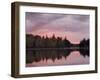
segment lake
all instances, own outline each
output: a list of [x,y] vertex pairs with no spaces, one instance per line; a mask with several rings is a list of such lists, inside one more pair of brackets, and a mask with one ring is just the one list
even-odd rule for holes
[[26,67],[32,67],[47,66],[54,66],[69,65],[78,65],[89,64],[89,50],[87,49],[76,49],[78,50],[70,49],[41,49],[37,50],[26,50]]

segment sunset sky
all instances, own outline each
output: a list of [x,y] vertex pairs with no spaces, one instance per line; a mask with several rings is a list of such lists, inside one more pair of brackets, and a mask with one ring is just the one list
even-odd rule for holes
[[62,14],[46,13],[38,13],[30,12],[26,12],[26,34],[30,34],[44,36],[48,35],[46,36],[51,37],[54,33],[57,38],[58,36],[63,38],[64,40],[65,36],[68,40],[70,40],[71,43],[75,43],[76,44],[80,42],[80,40],[84,39],[82,38],[87,38],[85,39],[89,38],[89,15],[84,15],[68,14]]

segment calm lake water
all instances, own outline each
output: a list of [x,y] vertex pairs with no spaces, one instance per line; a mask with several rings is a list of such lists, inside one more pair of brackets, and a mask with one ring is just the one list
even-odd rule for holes
[[89,50],[84,49],[80,50],[67,50],[69,49],[60,50],[56,49],[58,50],[38,50],[26,51],[26,67],[32,67],[47,66],[53,66],[68,65],[76,65],[89,64]]

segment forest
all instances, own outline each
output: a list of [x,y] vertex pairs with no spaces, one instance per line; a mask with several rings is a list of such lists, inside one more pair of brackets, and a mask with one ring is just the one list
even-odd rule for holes
[[68,40],[67,40],[66,36],[65,39],[60,38],[62,37],[57,37],[57,39],[53,33],[53,36],[49,38],[47,37],[49,36],[43,37],[45,36],[42,37],[38,35],[27,34],[26,37],[26,48],[67,48],[74,47],[85,48],[89,48],[89,39],[86,40],[86,39],[81,40],[79,44],[73,44]]

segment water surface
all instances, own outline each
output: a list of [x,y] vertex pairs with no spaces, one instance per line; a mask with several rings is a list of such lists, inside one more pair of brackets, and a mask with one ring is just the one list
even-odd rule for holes
[[42,66],[54,66],[69,65],[78,65],[89,64],[89,51],[85,49],[77,50],[62,49],[58,50],[60,49],[53,50],[55,49],[51,50],[46,49],[44,50],[36,50],[28,51],[26,55],[26,67],[34,67],[39,66],[37,67]]

